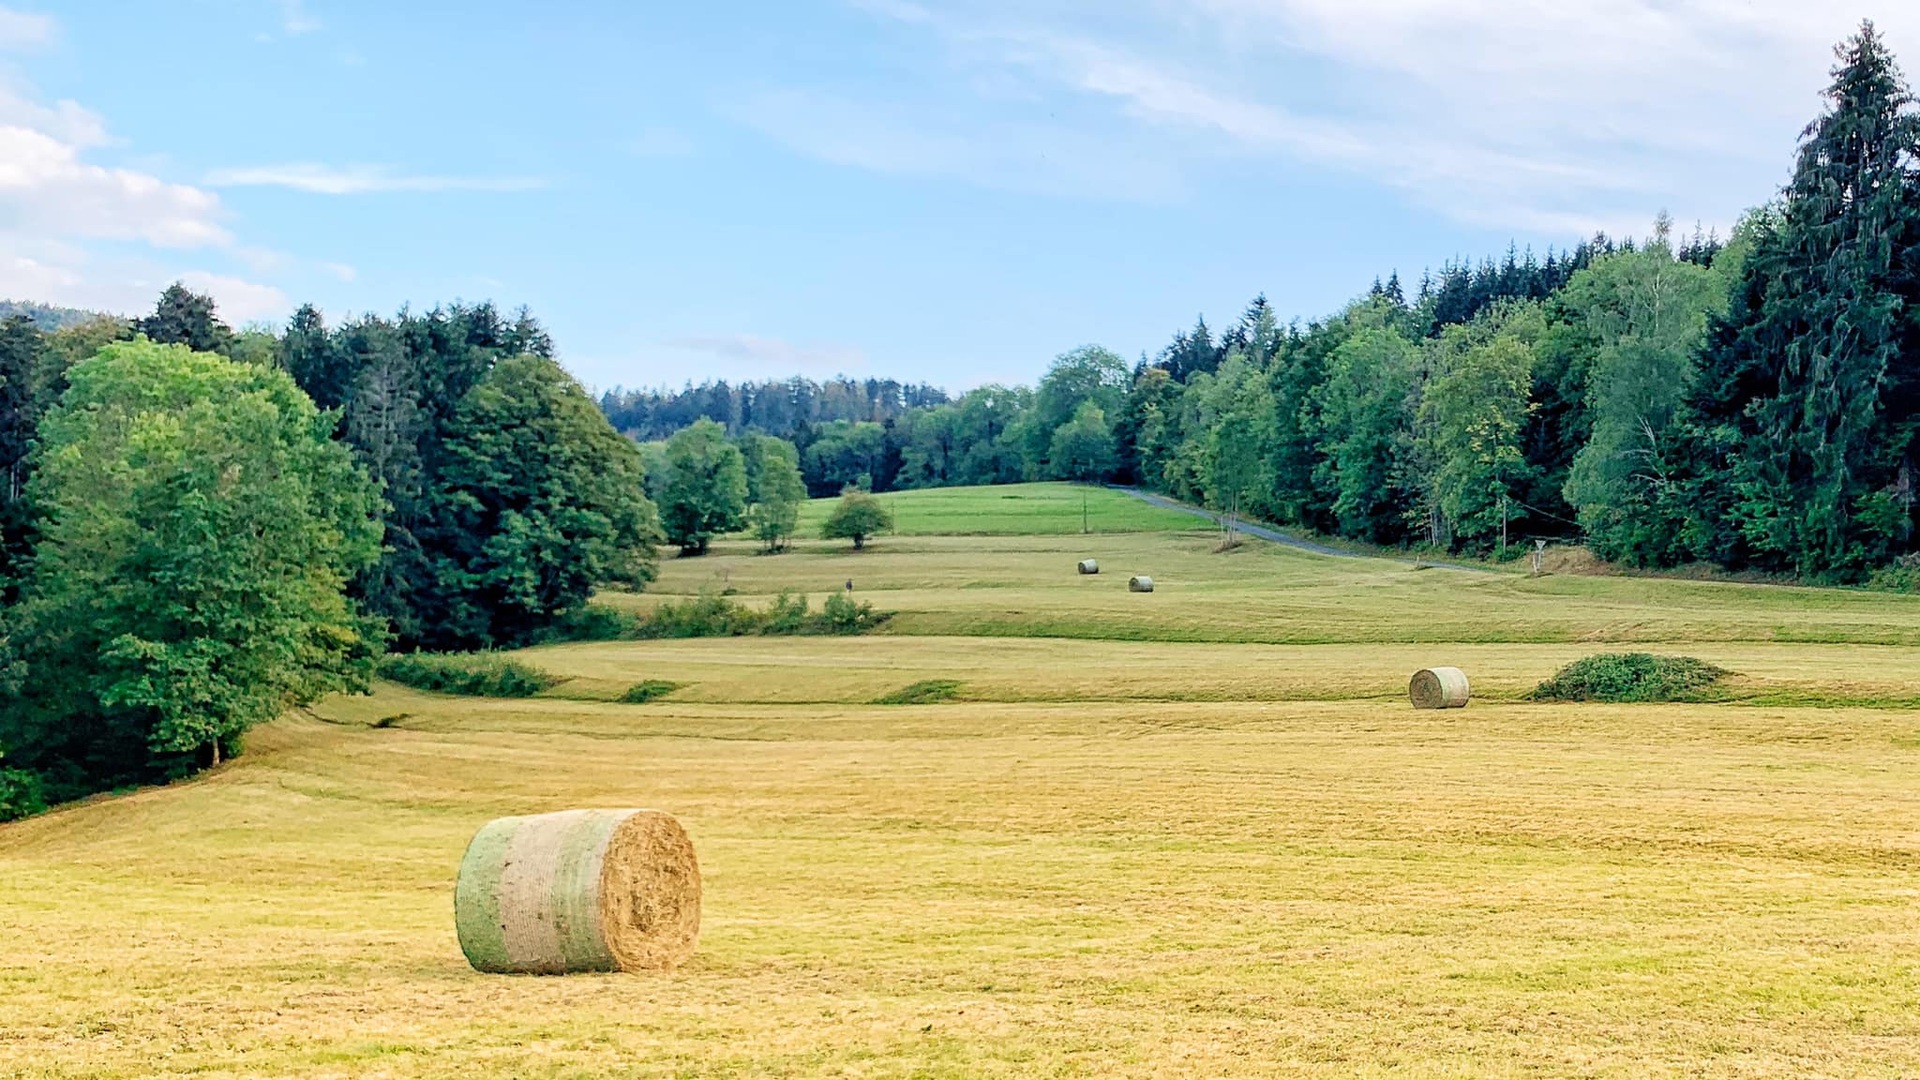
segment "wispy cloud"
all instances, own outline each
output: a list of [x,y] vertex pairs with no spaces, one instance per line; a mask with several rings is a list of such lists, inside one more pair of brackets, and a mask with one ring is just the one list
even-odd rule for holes
[[320,29],[323,25],[306,10],[303,0],[278,0],[283,32],[290,36],[298,36],[310,33]]
[[519,192],[546,187],[544,179],[528,177],[457,176],[401,173],[382,165],[331,166],[317,163],[289,163],[215,170],[205,177],[205,183],[213,187],[280,187],[314,194],[335,195],[405,192]]
[[[1077,131],[1160,140],[1163,156],[1185,172],[1248,157],[1309,163],[1403,190],[1409,199],[1468,222],[1561,232],[1644,219],[1664,203],[1725,219],[1769,192],[1784,167],[1793,134],[1814,111],[1830,45],[1855,28],[1856,14],[1798,0],[1616,0],[1606,3],[1543,0],[1113,0],[1095,21],[1056,6],[973,0],[935,9],[905,0],[846,0],[852,6],[943,46],[953,86],[997,87],[1016,79],[1048,103],[1107,101],[1107,116],[1077,114]],[[1920,36],[1920,11],[1888,11],[1881,25],[1895,39]],[[949,130],[954,140],[990,139],[985,123],[975,131]]]
[[38,46],[50,42],[56,34],[56,24],[50,16],[0,6],[0,50],[14,50]]
[[662,343],[667,349],[719,359],[729,364],[737,372],[750,375],[789,374],[821,375],[844,374],[865,368],[866,358],[860,350],[844,346],[802,345],[779,339],[749,334],[721,334],[676,338]]
[[319,264],[321,269],[341,281],[351,283],[357,279],[357,269],[349,264],[334,262],[324,262]]
[[887,174],[956,177],[981,186],[1059,196],[1132,201],[1166,198],[1179,187],[1178,175],[1165,160],[1126,142],[1056,124],[1014,121],[981,131],[946,125],[909,106],[868,102],[851,96],[816,90],[788,89],[757,94],[734,109],[734,117],[799,152],[824,161]]

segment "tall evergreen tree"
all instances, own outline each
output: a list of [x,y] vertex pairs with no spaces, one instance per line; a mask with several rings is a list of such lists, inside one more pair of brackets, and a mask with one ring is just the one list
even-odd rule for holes
[[1915,340],[1916,155],[1920,153],[1920,131],[1909,92],[1880,34],[1868,23],[1839,47],[1826,112],[1805,130],[1794,177],[1784,193],[1777,219],[1763,225],[1705,366],[1698,401],[1704,454],[1712,464],[1695,502],[1712,537],[1710,553],[1727,562],[1749,563],[1816,576],[1855,576],[1904,546],[1912,529],[1917,379]]
[[162,293],[152,314],[138,321],[136,329],[158,344],[183,344],[195,351],[227,353],[235,340],[232,330],[218,318],[213,297],[192,292],[179,282],[175,282]]

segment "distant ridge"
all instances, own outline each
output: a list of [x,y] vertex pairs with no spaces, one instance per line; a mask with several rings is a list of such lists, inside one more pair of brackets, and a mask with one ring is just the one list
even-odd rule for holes
[[83,324],[107,316],[101,312],[43,304],[29,301],[0,300],[0,321],[20,315],[30,318],[43,330],[52,331]]

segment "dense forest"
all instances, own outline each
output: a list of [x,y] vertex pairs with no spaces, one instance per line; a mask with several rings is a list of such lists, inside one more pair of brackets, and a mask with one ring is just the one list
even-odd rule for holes
[[1726,236],[1677,234],[1664,213],[1641,242],[1595,238],[1566,251],[1446,265],[1408,289],[1392,274],[1325,319],[1283,323],[1263,296],[1219,330],[1202,320],[1134,363],[1092,344],[1061,355],[1034,387],[983,386],[958,395],[888,380],[803,380],[606,393],[597,404],[556,361],[553,339],[531,314],[462,303],[329,323],[309,305],[278,331],[229,328],[208,298],[175,284],[138,320],[12,304],[0,326],[0,819],[95,790],[184,774],[235,753],[247,728],[326,693],[366,687],[383,652],[508,648],[571,633],[596,588],[645,587],[663,542],[697,558],[717,536],[746,531],[770,554],[789,546],[806,496],[844,495],[824,532],[861,544],[888,520],[871,491],[1054,478],[1137,484],[1238,514],[1375,543],[1502,555],[1534,537],[1580,538],[1605,559],[1646,568],[1700,562],[1821,582],[1920,586],[1914,531],[1920,395],[1920,116],[1893,60],[1870,24],[1840,46],[1824,113],[1805,129],[1789,183]]

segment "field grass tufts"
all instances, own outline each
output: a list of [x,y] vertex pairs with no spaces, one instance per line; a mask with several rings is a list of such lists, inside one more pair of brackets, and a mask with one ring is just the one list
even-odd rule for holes
[[642,704],[659,699],[683,687],[683,683],[655,679],[640,682],[633,685],[626,690],[619,700],[625,703]]
[[382,661],[379,670],[380,677],[421,690],[452,695],[503,698],[528,698],[557,685],[561,680],[523,662],[488,653],[458,654],[393,654]]
[[950,701],[956,698],[962,686],[961,681],[936,679],[917,682],[875,699],[874,705],[903,705],[926,704]]
[[1727,670],[1694,658],[1643,653],[1601,653],[1572,662],[1526,696],[1532,701],[1639,703],[1700,701],[1703,694],[1730,674]]

